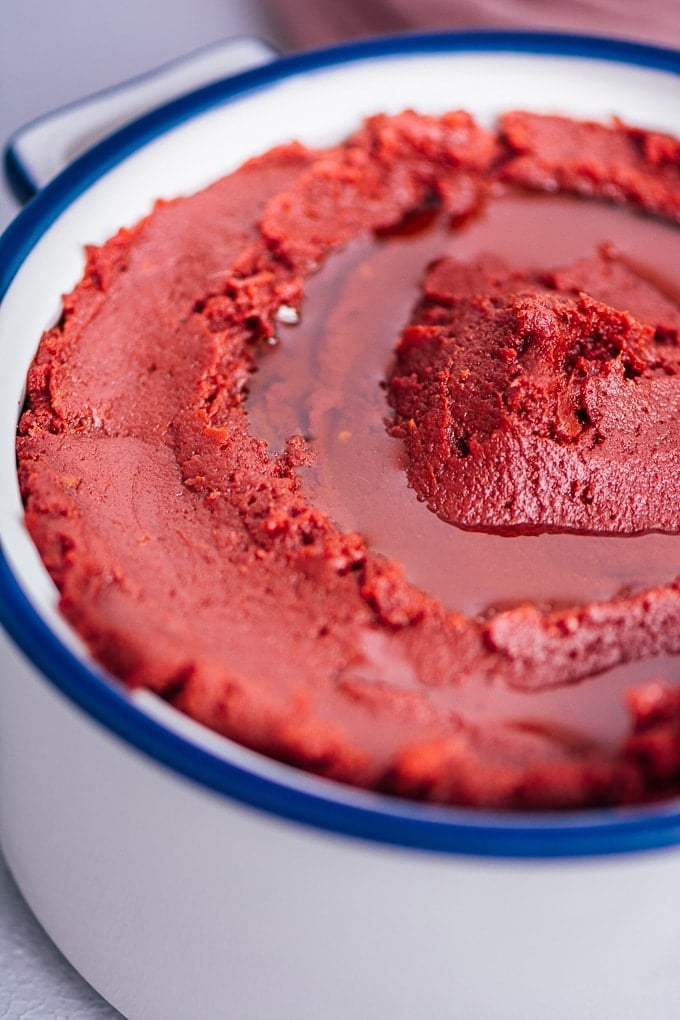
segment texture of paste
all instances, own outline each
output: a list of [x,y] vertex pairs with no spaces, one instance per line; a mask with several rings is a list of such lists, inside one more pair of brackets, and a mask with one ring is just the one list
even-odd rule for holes
[[[43,338],[30,372],[16,447],[27,525],[60,592],[60,608],[100,662],[130,686],[145,686],[204,724],[257,750],[337,780],[410,797],[487,807],[556,808],[632,802],[675,795],[680,781],[680,566],[664,553],[659,582],[621,586],[578,602],[527,599],[472,614],[428,592],[397,559],[380,552],[380,536],[345,526],[309,495],[314,472],[328,452],[313,428],[282,435],[278,450],[255,431],[259,389],[316,311],[305,295],[364,238],[384,254],[410,233],[455,238],[506,195],[536,191],[628,205],[622,215],[680,220],[680,146],[676,139],[616,123],[602,125],[516,112],[488,131],[463,111],[436,117],[407,113],[373,117],[338,147],[316,152],[295,143],[270,151],[193,197],[159,203],[147,219],[88,252],[84,278],[65,299],[61,320]],[[358,422],[334,435],[340,448],[352,432],[379,428],[399,456],[400,502],[378,511],[391,519],[416,512],[442,525],[441,556],[447,573],[474,569],[474,552],[450,552],[446,535],[495,533],[499,542],[540,541],[550,532],[611,542],[673,541],[678,528],[678,303],[675,295],[623,258],[606,237],[571,263],[521,266],[489,253],[470,260],[448,253],[419,270],[424,290],[387,344],[381,381],[382,421]],[[343,402],[278,377],[279,404],[316,399],[309,421],[322,421]],[[372,481],[353,471],[333,484],[371,491]],[[370,257],[358,279],[366,303],[372,302]],[[342,336],[347,350],[362,352],[350,327]],[[539,569],[528,554],[519,575]],[[324,298],[332,310],[341,284]],[[648,557],[639,544],[641,576]]]

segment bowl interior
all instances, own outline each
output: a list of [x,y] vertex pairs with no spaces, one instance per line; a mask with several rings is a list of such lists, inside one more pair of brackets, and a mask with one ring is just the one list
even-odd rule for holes
[[[521,108],[600,120],[616,116],[641,126],[680,133],[680,78],[662,65],[673,63],[669,55],[657,61],[653,50],[643,47],[622,54],[620,44],[572,40],[567,53],[548,36],[521,45],[521,38],[492,36],[493,46],[479,37],[439,37],[401,38],[390,44],[356,45],[323,54],[285,60],[205,90],[145,118],[85,155],[42,193],[8,231],[2,242],[0,293],[6,290],[0,309],[0,343],[4,352],[0,388],[0,540],[9,582],[0,589],[6,623],[24,645],[31,644],[29,631],[39,620],[70,662],[78,663],[79,682],[102,682],[135,711],[219,761],[223,760],[277,784],[363,810],[432,821],[438,825],[491,826],[532,831],[617,824],[623,819],[667,818],[676,808],[641,809],[630,814],[598,812],[569,819],[485,818],[484,813],[397,804],[384,797],[347,790],[267,760],[203,729],[146,693],[130,697],[96,667],[57,611],[56,592],[24,528],[15,471],[14,438],[26,373],[42,332],[58,319],[61,294],[71,289],[82,274],[84,245],[101,243],[123,225],[132,225],[150,210],[155,200],[193,192],[267,148],[296,138],[313,147],[333,144],[355,128],[363,116],[380,111],[397,112],[407,107],[432,114],[463,107],[488,124],[503,110]],[[54,673],[49,661],[38,663],[48,675]]]

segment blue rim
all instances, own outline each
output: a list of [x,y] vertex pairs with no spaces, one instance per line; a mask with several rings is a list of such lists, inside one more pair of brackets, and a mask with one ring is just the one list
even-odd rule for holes
[[[281,782],[224,760],[171,731],[139,709],[115,683],[107,681],[83,664],[58,638],[30,604],[0,547],[0,622],[31,661],[56,688],[107,729],[164,766],[220,794],[269,813],[319,829],[389,845],[439,852],[501,857],[548,858],[621,853],[672,846],[680,842],[680,808],[677,801],[653,807],[532,815],[433,807],[339,788],[336,797],[330,784],[307,777],[287,782],[291,770],[281,767]],[[116,133],[79,158],[33,200],[0,239],[0,300],[36,242],[64,209],[105,172],[146,143],[193,116],[286,78],[326,67],[372,58],[421,54],[502,52],[605,60],[680,74],[680,53],[658,47],[594,37],[524,32],[429,33],[368,40],[283,58],[210,85],[154,111]]]

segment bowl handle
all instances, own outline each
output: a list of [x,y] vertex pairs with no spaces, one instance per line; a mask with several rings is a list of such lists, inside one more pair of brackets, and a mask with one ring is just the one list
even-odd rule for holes
[[23,204],[75,159],[95,144],[138,117],[172,100],[225,77],[270,62],[278,53],[265,42],[254,38],[240,37],[221,41],[166,64],[149,73],[101,92],[48,114],[19,129],[8,142],[4,155],[6,175],[15,197]]

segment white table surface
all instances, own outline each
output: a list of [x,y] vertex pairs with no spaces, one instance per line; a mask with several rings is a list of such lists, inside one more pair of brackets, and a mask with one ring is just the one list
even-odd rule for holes
[[[99,0],[0,0],[0,146],[18,127],[52,109],[142,73],[204,45],[236,35],[254,35],[274,42],[258,3],[247,0]],[[25,904],[10,875],[0,853],[0,1020],[110,1020],[120,1016],[80,978],[43,932]],[[23,661],[0,629],[0,682],[7,671],[25,669]],[[19,209],[4,180],[0,183],[0,233]]]

